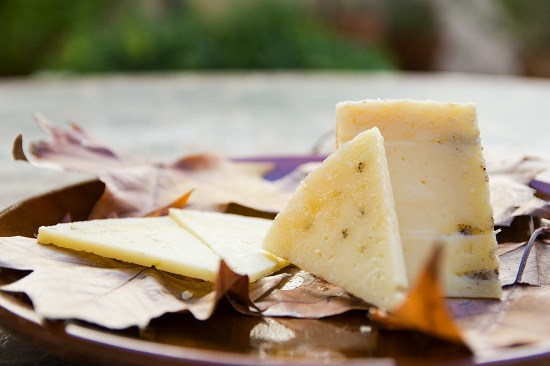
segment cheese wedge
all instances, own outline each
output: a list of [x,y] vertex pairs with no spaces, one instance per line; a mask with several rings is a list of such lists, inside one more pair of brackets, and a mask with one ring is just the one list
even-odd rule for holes
[[406,293],[407,281],[396,212],[382,138],[378,129],[374,128],[360,134],[331,155],[316,169],[310,173],[297,189],[287,204],[276,217],[264,240],[263,248],[288,260],[306,270],[381,308],[392,309],[402,302]]
[[214,281],[216,277],[220,260],[218,256],[193,235],[181,227],[167,216],[157,218],[128,218],[97,220],[58,224],[53,226],[44,226],[39,228],[37,239],[39,243],[50,244],[79,251],[84,251],[145,266],[154,266],[161,270],[209,281]]
[[452,297],[479,297],[500,298],[502,291],[498,276],[499,263],[495,254],[496,244],[493,222],[493,214],[489,198],[488,178],[485,169],[475,106],[471,104],[441,103],[430,101],[392,100],[367,100],[356,102],[343,102],[336,105],[336,128],[337,146],[345,147],[345,143],[363,131],[377,126],[384,137],[386,152],[396,205],[409,281],[413,283],[432,249],[435,240],[446,241],[443,268],[443,277],[446,294]]
[[288,265],[288,262],[266,251],[261,248],[262,241],[272,221],[266,219],[214,212],[208,212],[185,209],[170,209],[169,214],[172,219],[194,235],[225,261],[232,270],[240,274],[247,274],[251,283]]

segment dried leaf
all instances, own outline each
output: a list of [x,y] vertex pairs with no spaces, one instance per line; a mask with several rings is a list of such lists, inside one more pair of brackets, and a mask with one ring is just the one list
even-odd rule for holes
[[214,291],[202,298],[188,300],[188,304],[189,308],[195,317],[200,320],[208,319],[213,313],[218,303],[223,296],[227,296],[231,304],[239,311],[249,313],[257,313],[257,309],[248,296],[249,281],[248,276],[236,274],[226,265],[224,261],[221,261],[220,268]]
[[443,247],[440,244],[435,250],[422,274],[420,276],[417,284],[403,304],[394,312],[389,313],[377,308],[373,308],[370,313],[371,319],[391,329],[410,330],[422,332],[442,339],[466,346],[462,333],[455,323],[447,308],[446,301],[444,297],[439,278],[439,265]]
[[[503,286],[512,285],[515,281],[518,273],[518,269],[526,248],[526,243],[520,243],[521,245],[517,247],[517,243],[507,244],[516,248],[499,256],[500,266],[499,277]],[[538,259],[536,247],[529,256],[526,264],[521,283],[524,284],[528,284],[534,286],[540,286],[539,274],[537,265]]]
[[510,226],[515,218],[521,216],[532,216],[542,218],[550,218],[550,203],[537,197],[536,195],[537,191],[526,184],[517,182],[507,176],[495,175],[490,177],[491,198],[494,211],[495,226]]
[[254,303],[262,312],[263,316],[286,316],[304,318],[320,318],[344,313],[353,310],[368,310],[371,306],[362,300],[350,295],[341,288],[333,285],[317,277],[294,266],[289,266],[279,273],[286,274],[286,278],[277,286],[272,288],[272,290],[263,292],[262,297],[254,297]]
[[147,217],[155,217],[164,216],[168,215],[170,209],[173,208],[181,209],[185,207],[193,191],[189,191],[182,196],[177,199],[169,204],[159,208],[145,215]]
[[550,298],[550,288],[516,285],[504,289],[503,300],[473,299],[450,299],[448,303],[455,319],[456,323],[460,326],[471,349],[478,353],[497,350],[502,348],[537,343],[546,343],[550,341],[550,315],[547,309],[547,305]]
[[[494,211],[495,226],[510,226],[515,217],[526,215],[550,219],[550,204],[537,196],[538,191],[529,185],[542,173],[550,172],[550,160],[540,156],[528,155],[507,151],[496,151],[490,154],[486,154],[486,161],[491,193],[491,200]],[[543,186],[535,183],[536,187]]]
[[[38,244],[35,239],[22,237],[0,238],[0,267],[33,271],[28,275],[16,282],[0,287],[4,291],[27,293],[33,304],[36,312],[40,317],[48,319],[79,319],[113,329],[120,329],[132,326],[145,327],[152,319],[169,312],[190,311],[196,319],[204,320],[211,317],[221,299],[225,296],[236,310],[249,315],[259,315],[263,309],[264,315],[318,318],[342,313],[352,309],[366,309],[367,305],[360,300],[352,297],[336,287],[296,269],[267,277],[250,284],[247,276],[237,275],[222,261],[215,285],[202,281],[87,253],[74,251],[53,246]],[[296,278],[310,278],[306,283]],[[284,283],[287,278],[291,279],[290,283]]]
[[550,254],[547,244],[543,244],[543,240],[548,239],[550,231],[550,226],[544,226],[534,231],[530,239],[527,243],[505,243],[498,246],[497,252],[500,262],[500,271],[499,275],[503,286],[511,285],[517,283],[535,286],[539,286],[543,283],[550,284],[550,266],[547,265],[547,259]]
[[31,157],[25,155],[20,136],[14,141],[13,154],[14,158],[27,161],[36,166],[52,169],[87,172],[95,175],[106,184],[105,192],[92,211],[89,218],[98,218],[143,216],[171,204],[187,192],[194,191],[187,203],[188,207],[205,210],[224,211],[229,204],[233,202],[259,211],[277,212],[288,199],[290,194],[279,189],[261,176],[265,171],[265,163],[251,169],[251,163],[238,163],[216,156],[204,154],[186,157],[172,164],[153,163],[118,153],[96,141],[77,125],[72,123],[70,130],[51,125],[43,116],[37,115],[38,123],[50,139],[33,142],[30,146]]
[[[155,268],[143,267],[90,254],[37,243],[34,239],[22,237],[0,238],[0,267],[32,271],[30,274],[15,282],[1,287],[2,291],[25,292],[32,301],[35,311],[40,317],[50,319],[79,319],[113,329],[122,329],[132,326],[145,327],[152,319],[169,312],[190,311],[197,319],[206,319],[212,315],[220,299],[226,296],[232,301],[255,308],[248,298],[248,278],[234,273],[221,261],[220,272],[214,288],[211,283],[156,270]],[[182,293],[185,298],[190,297],[190,301],[182,299]]]
[[[527,286],[520,284],[505,286],[502,300],[494,299],[445,299],[441,297],[436,275],[437,271],[433,266],[437,262],[432,259],[427,270],[421,278],[419,285],[413,290],[408,300],[394,313],[386,313],[378,309],[371,310],[371,318],[384,326],[394,329],[416,330],[444,339],[462,343],[477,354],[493,354],[501,348],[550,341],[550,315],[547,310],[547,305],[550,300],[550,247],[547,242],[539,241],[533,248],[522,283],[533,283],[538,286]],[[524,243],[500,244],[498,249],[501,262],[501,270],[504,274],[505,282],[514,283],[525,245]]]

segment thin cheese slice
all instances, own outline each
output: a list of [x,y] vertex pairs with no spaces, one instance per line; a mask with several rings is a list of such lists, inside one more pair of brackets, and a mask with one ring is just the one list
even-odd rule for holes
[[489,199],[488,179],[485,169],[475,106],[471,104],[441,103],[430,101],[395,100],[364,100],[366,101],[338,103],[336,109],[336,127],[337,145],[341,145],[352,139],[358,134],[375,126],[379,128],[385,140],[385,145],[395,200],[409,281],[413,283],[424,264],[436,240],[446,241],[443,269],[444,284],[447,295],[453,297],[483,297],[500,298],[502,291],[498,276],[499,262],[495,255],[496,243],[493,222],[493,214]]
[[208,246],[214,252],[225,261],[232,270],[240,274],[247,274],[251,283],[288,265],[288,262],[262,249],[261,243],[272,221],[266,219],[214,212],[208,212],[185,209],[171,209],[169,213],[170,217]]
[[84,251],[145,266],[154,266],[161,270],[209,281],[214,281],[219,267],[220,258],[200,241],[168,217],[158,218],[128,218],[97,220],[58,224],[53,226],[46,226],[40,227],[37,239],[39,243],[50,244],[79,251]]
[[387,309],[393,309],[404,299],[408,285],[392,191],[382,138],[377,128],[359,134],[351,143],[344,145],[328,158],[301,183],[290,200],[275,219],[264,240],[263,248],[289,260],[298,266],[320,277],[377,306]]

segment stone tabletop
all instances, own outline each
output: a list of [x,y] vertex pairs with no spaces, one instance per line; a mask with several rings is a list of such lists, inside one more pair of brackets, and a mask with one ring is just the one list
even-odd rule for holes
[[[206,74],[179,73],[175,74],[121,75],[52,78],[0,79],[0,205],[2,209],[27,197],[91,177],[83,174],[46,171],[12,160],[11,145],[17,135],[22,133],[25,144],[43,136],[32,116],[36,111],[58,124],[77,123],[98,140],[120,151],[156,161],[170,161],[189,153],[208,152],[234,157],[268,155],[309,154],[322,136],[329,136],[322,148],[328,153],[333,147],[331,136],[334,123],[334,106],[338,101],[372,98],[404,98],[476,103],[483,142],[487,152],[513,148],[550,157],[550,80],[467,74],[333,73],[212,73]],[[18,365],[61,365],[63,361],[34,350],[0,331],[0,363]]]

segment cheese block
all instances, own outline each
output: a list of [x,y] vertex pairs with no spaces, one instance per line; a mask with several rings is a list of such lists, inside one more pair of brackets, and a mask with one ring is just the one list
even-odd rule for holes
[[394,202],[382,137],[377,129],[373,128],[358,135],[350,142],[343,145],[305,178],[286,205],[276,217],[263,242],[265,249],[290,261],[303,269],[316,275],[381,308],[392,309],[403,301],[408,286]]
[[170,217],[208,246],[214,252],[225,261],[232,270],[240,274],[247,274],[251,282],[277,271],[290,263],[266,251],[261,248],[262,241],[272,221],[271,220],[224,213],[199,211],[187,209],[170,209],[169,213]]
[[193,235],[181,227],[168,217],[158,217],[154,218],[129,218],[96,220],[58,224],[53,226],[44,226],[39,228],[37,239],[40,244],[52,244],[66,248],[94,253],[99,255],[145,266],[154,266],[161,270],[209,281],[214,281],[216,277],[220,260],[218,256]]
[[377,126],[383,135],[396,206],[409,282],[413,283],[437,240],[446,241],[442,274],[447,297],[479,297],[500,298],[502,291],[498,276],[499,263],[495,254],[496,244],[492,208],[490,204],[488,182],[482,150],[475,106],[471,104],[443,103],[431,101],[393,100],[365,100],[356,102],[343,102],[336,105],[336,128],[337,146],[343,146],[361,132]]

